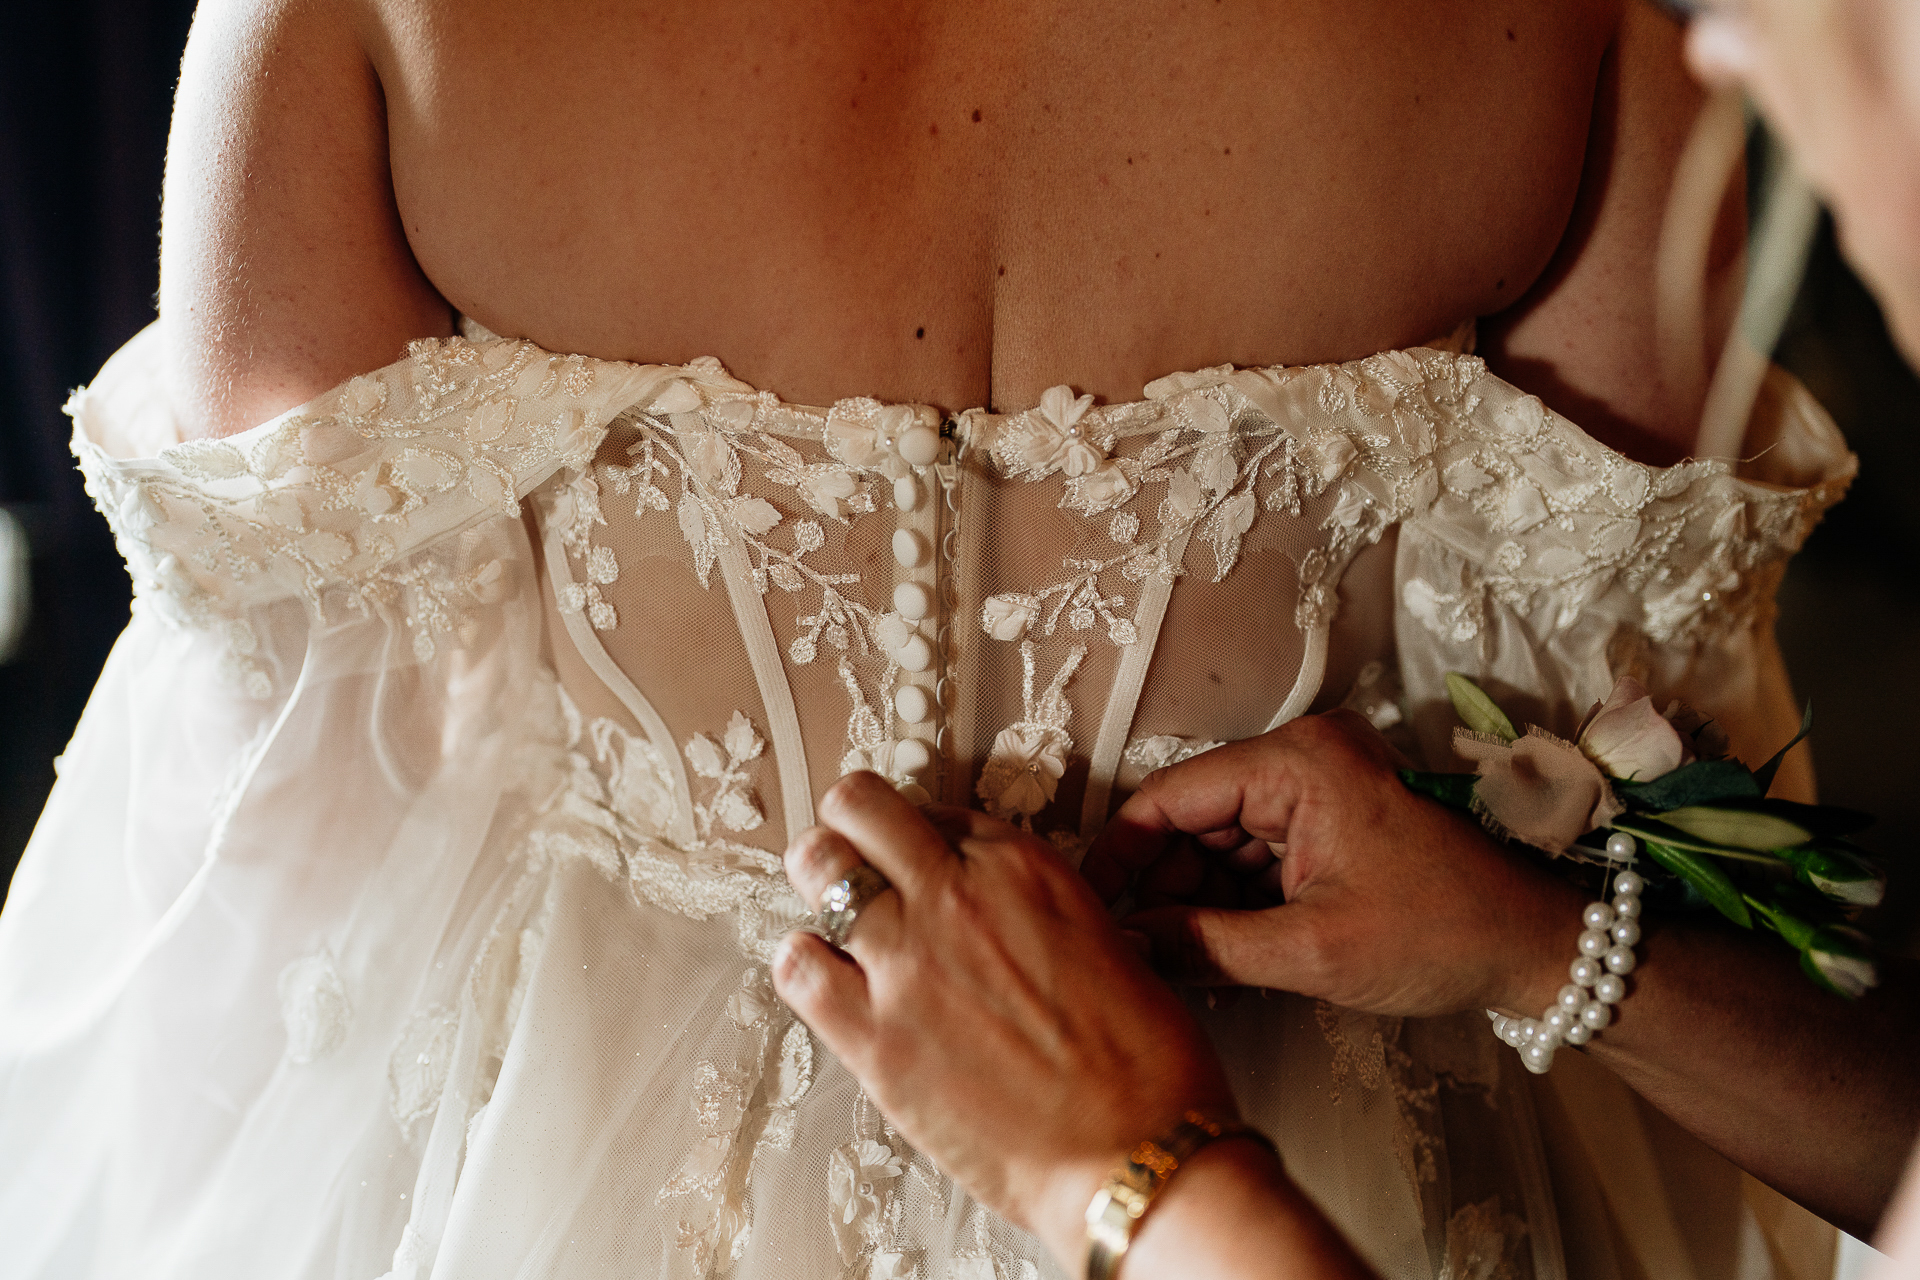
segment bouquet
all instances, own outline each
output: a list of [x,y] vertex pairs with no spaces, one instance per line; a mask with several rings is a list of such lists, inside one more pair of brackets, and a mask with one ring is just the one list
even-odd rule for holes
[[1654,898],[1711,907],[1743,929],[1762,926],[1798,952],[1802,969],[1820,986],[1852,999],[1878,983],[1867,938],[1849,925],[1858,912],[1882,901],[1885,877],[1849,838],[1872,823],[1870,815],[1834,806],[1800,804],[1767,796],[1780,762],[1811,728],[1810,707],[1798,734],[1757,770],[1730,757],[1724,732],[1680,702],[1660,712],[1638,680],[1620,677],[1606,700],[1594,706],[1572,743],[1530,724],[1522,734],[1492,698],[1465,676],[1453,673],[1446,684],[1464,727],[1455,731],[1455,750],[1477,766],[1474,774],[1402,771],[1402,778],[1414,791],[1476,815],[1495,836],[1560,857],[1617,866],[1642,849],[1653,866],[1644,869]]

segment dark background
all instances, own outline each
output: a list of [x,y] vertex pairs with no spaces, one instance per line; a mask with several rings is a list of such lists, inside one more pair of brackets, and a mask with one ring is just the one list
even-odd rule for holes
[[[0,664],[0,882],[9,877],[53,780],[53,767],[128,609],[128,584],[104,525],[82,492],[59,406],[119,345],[153,319],[162,160],[173,86],[192,8],[190,0],[66,0],[8,6],[7,40],[0,44],[0,503],[29,533],[33,590],[31,621],[13,661]],[[1874,924],[1887,942],[1920,954],[1920,888],[1904,864],[1920,837],[1920,721],[1920,573],[1920,388],[1892,348],[1873,302],[1840,261],[1826,232],[1778,354],[1832,411],[1861,459],[1861,478],[1794,563],[1781,595],[1780,633],[1799,693],[1817,708],[1816,756],[1824,799],[1878,813],[1882,821],[1865,839],[1891,866],[1894,892]]]

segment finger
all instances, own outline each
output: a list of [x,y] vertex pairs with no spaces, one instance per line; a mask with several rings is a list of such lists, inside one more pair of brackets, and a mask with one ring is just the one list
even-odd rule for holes
[[865,974],[858,963],[814,935],[796,932],[788,935],[777,948],[771,968],[775,991],[822,1039],[832,1053],[844,1063],[862,1062],[873,1035],[872,1008]]
[[1145,934],[1152,945],[1155,969],[1170,981],[1194,985],[1240,985],[1317,993],[1320,984],[1304,941],[1300,906],[1283,906],[1260,911],[1243,911],[1206,908],[1170,907],[1140,913],[1122,922],[1122,927]]
[[1185,899],[1197,892],[1206,875],[1207,865],[1197,849],[1183,841],[1146,869],[1139,879],[1140,894]]
[[845,838],[831,828],[817,825],[802,832],[788,845],[783,858],[789,880],[808,906],[817,910],[827,888],[847,876],[850,871],[864,862],[861,856]]
[[1265,841],[1249,839],[1225,851],[1219,858],[1222,865],[1237,874],[1245,876],[1262,873],[1275,863],[1276,857],[1272,846]]
[[830,787],[818,805],[820,820],[844,837],[858,854],[888,878],[905,897],[912,898],[940,868],[954,861],[953,851],[927,818],[879,775],[864,771],[846,775]]
[[1102,866],[1110,862],[1130,875],[1149,865],[1174,835],[1244,832],[1233,844],[1249,835],[1276,842],[1285,841],[1285,824],[1291,805],[1288,770],[1292,752],[1269,734],[1256,739],[1207,752],[1147,776],[1140,789],[1123,804],[1096,841],[1089,860],[1097,853]]

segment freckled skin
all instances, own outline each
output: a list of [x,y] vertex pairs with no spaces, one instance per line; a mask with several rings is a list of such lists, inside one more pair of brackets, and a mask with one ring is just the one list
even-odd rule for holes
[[1651,454],[1683,450],[1698,399],[1651,380],[1651,251],[1670,166],[1697,103],[1671,25],[1619,0],[1310,0],[1284,8],[1152,3],[930,3],[881,12],[846,0],[719,0],[699,6],[583,0],[206,0],[184,71],[168,183],[161,305],[177,395],[188,415],[220,432],[246,426],[400,353],[409,338],[449,331],[451,310],[555,349],[654,362],[718,355],[738,376],[802,402],[865,394],[947,406],[1027,405],[1061,381],[1116,401],[1172,369],[1339,360],[1427,340],[1482,315],[1482,352],[1528,389],[1582,404],[1589,427]]

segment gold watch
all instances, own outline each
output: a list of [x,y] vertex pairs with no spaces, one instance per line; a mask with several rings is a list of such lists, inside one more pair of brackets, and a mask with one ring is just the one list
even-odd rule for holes
[[1177,1170],[1208,1144],[1226,1138],[1250,1138],[1279,1156],[1273,1142],[1257,1130],[1237,1120],[1214,1120],[1197,1111],[1189,1111],[1168,1135],[1140,1143],[1094,1195],[1086,1211],[1087,1253],[1085,1273],[1087,1280],[1111,1280],[1149,1207]]

